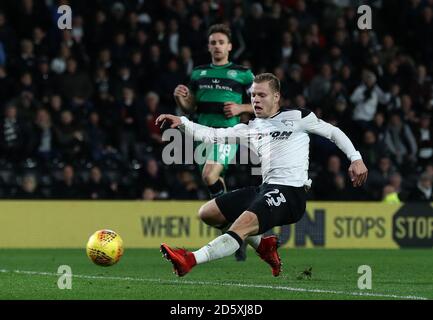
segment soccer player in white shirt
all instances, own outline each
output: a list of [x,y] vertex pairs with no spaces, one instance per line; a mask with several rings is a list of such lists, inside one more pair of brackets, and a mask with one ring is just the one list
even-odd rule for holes
[[199,216],[206,224],[228,231],[195,252],[191,252],[184,249],[174,249],[163,243],[160,248],[165,258],[172,262],[175,271],[178,276],[184,276],[196,265],[232,255],[245,241],[256,249],[259,256],[271,266],[273,275],[278,276],[281,269],[281,261],[277,251],[278,243],[276,236],[262,237],[263,233],[274,227],[295,223],[301,219],[305,212],[306,204],[306,190],[312,185],[308,176],[309,146],[309,133],[321,135],[331,140],[344,152],[351,162],[348,170],[353,186],[358,187],[365,183],[368,172],[359,152],[355,149],[349,138],[338,128],[317,118],[314,113],[302,108],[280,109],[280,82],[273,74],[263,73],[255,77],[251,90],[251,101],[256,117],[247,124],[239,124],[233,127],[217,129],[199,125],[190,121],[185,117],[179,117],[165,114],[158,117],[156,124],[169,123],[171,128],[178,128],[185,131],[186,135],[193,136],[194,140],[210,143],[224,143],[230,139],[237,139],[241,143],[246,143],[257,152],[261,160],[263,183],[260,187],[247,187],[227,193],[209,201],[200,208]]

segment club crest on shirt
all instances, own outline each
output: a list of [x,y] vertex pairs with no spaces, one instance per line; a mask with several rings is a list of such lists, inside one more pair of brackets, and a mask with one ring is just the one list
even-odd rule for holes
[[235,78],[237,76],[237,72],[234,70],[231,70],[227,71],[227,76],[231,78]]
[[281,120],[282,123],[287,126],[293,126],[294,124],[294,122],[290,120]]

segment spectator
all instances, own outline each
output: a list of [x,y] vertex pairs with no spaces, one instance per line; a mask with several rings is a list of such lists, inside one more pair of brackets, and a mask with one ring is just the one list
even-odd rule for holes
[[155,159],[150,158],[142,169],[140,173],[139,180],[139,186],[140,184],[139,190],[143,193],[147,189],[152,190],[155,195],[155,198],[162,199],[167,199],[169,194],[168,193],[169,188],[166,183],[166,179],[162,170]]
[[367,182],[367,188],[370,194],[370,198],[374,200],[379,200],[382,196],[382,192],[385,185],[389,184],[389,180],[392,174],[396,172],[395,168],[392,165],[391,159],[387,156],[383,156],[383,157],[379,159],[378,165],[371,170]]
[[415,129],[415,133],[416,141],[418,148],[418,163],[422,168],[429,163],[433,162],[433,128],[431,124],[431,116],[428,114],[422,114],[419,124]]
[[117,152],[109,139],[109,137],[105,131],[101,126],[100,121],[100,115],[96,112],[90,112],[89,119],[87,127],[86,125],[85,135],[88,139],[89,143],[89,148],[91,155],[91,160],[97,162],[109,158],[116,158]]
[[371,130],[368,130],[364,132],[363,143],[359,149],[359,150],[363,157],[363,159],[366,164],[366,166],[370,168],[377,164],[379,160],[384,154],[385,147],[382,143],[377,141],[375,132]]
[[387,149],[390,153],[393,159],[398,165],[402,165],[406,163],[412,164],[416,163],[418,150],[415,138],[409,126],[403,122],[399,114],[395,113],[391,117],[390,122],[388,128],[386,132],[384,141],[386,145]]
[[174,90],[178,84],[183,82],[185,80],[179,68],[178,62],[175,58],[171,58],[168,63],[166,71],[162,73],[159,79],[160,84],[158,86],[158,92],[161,99],[162,104],[169,107],[168,113],[173,113],[176,104],[174,100],[173,95]]
[[157,85],[155,85],[159,83],[159,76],[162,72],[163,68],[163,64],[164,62],[161,56],[161,50],[159,46],[154,43],[150,48],[150,56],[147,62],[146,68],[147,72],[153,76],[153,79],[148,79],[152,77],[147,77],[145,81],[142,85],[150,90],[157,91]]
[[27,144],[28,140],[28,134],[27,129],[18,117],[16,105],[8,105],[4,110],[4,116],[0,123],[0,149],[3,156],[7,159],[13,162],[22,160],[23,158],[27,156],[28,146]]
[[51,118],[53,122],[56,126],[60,124],[61,114],[63,110],[63,100],[61,96],[59,95],[54,94],[49,97],[48,106],[48,110],[50,114]]
[[70,49],[65,43],[61,43],[59,51],[57,57],[54,58],[51,62],[50,67],[53,72],[58,75],[63,74],[66,70],[67,64],[67,60],[71,58],[72,54]]
[[140,88],[140,84],[144,83],[147,75],[147,71],[145,67],[145,64],[142,51],[134,50],[131,53],[130,62],[129,64],[130,70],[133,70],[134,84],[137,88]]
[[112,70],[114,64],[112,60],[112,55],[109,49],[104,47],[99,51],[96,65],[100,68],[104,68],[107,72],[107,74],[110,74]]
[[113,84],[106,69],[102,67],[98,67],[96,70],[93,85],[94,85],[96,97],[100,94],[105,93],[109,94],[114,91],[113,86]]
[[39,26],[33,29],[33,38],[32,36],[33,42],[35,55],[39,57],[42,56],[46,56],[50,54],[50,50],[49,43],[47,37],[46,31],[40,27]]
[[399,195],[399,199],[405,199],[407,195],[405,193],[403,190],[402,183],[402,177],[399,172],[394,172],[389,178],[389,185],[393,187],[394,191]]
[[284,69],[288,70],[289,66],[289,62],[294,52],[293,37],[291,33],[287,31],[284,31],[282,35],[282,39],[279,50],[279,56],[277,61],[279,61],[280,65],[283,65]]
[[29,71],[33,72],[35,70],[36,64],[36,58],[34,54],[34,46],[31,40],[27,39],[23,39],[20,44],[20,54],[18,58],[16,60],[13,69],[16,72],[21,73],[28,70]]
[[173,56],[178,56],[179,54],[179,46],[180,38],[179,25],[177,20],[172,18],[169,22],[168,26],[169,30],[167,36],[167,46],[171,54],[175,55]]
[[131,71],[131,69],[125,64],[121,64],[118,69],[117,77],[114,82],[113,86],[114,92],[114,98],[117,99],[121,99],[123,90],[126,87],[133,89],[135,92],[137,89],[137,83],[135,78]]
[[353,120],[358,121],[360,128],[366,128],[367,124],[372,121],[376,112],[380,97],[381,93],[380,88],[376,84],[376,76],[372,72],[366,71],[363,75],[363,83],[358,86],[353,93],[350,99],[355,106],[353,116]]
[[33,155],[43,164],[57,156],[57,138],[56,133],[51,121],[51,117],[48,111],[44,109],[37,110],[35,121],[35,130],[34,128],[35,135],[31,138],[33,138]]
[[295,97],[303,94],[304,87],[302,79],[302,67],[296,64],[295,64],[290,67],[289,72],[288,86],[287,90],[288,94],[288,98],[293,102]]
[[35,85],[37,89],[36,95],[39,100],[46,102],[49,96],[53,93],[53,89],[55,85],[55,81],[53,73],[50,71],[49,60],[47,57],[43,57],[38,60],[37,68],[37,72],[35,78]]
[[329,64],[326,63],[321,66],[320,74],[313,78],[310,84],[308,91],[308,97],[310,102],[315,106],[319,105],[327,94],[328,94],[331,89],[332,70]]
[[82,159],[86,156],[87,148],[87,138],[84,133],[84,132],[74,121],[74,117],[71,111],[65,110],[61,112],[61,117],[59,126],[56,129],[56,133],[58,141],[59,150],[62,155],[64,160],[68,162],[76,161],[78,159]]
[[78,199],[82,198],[82,187],[79,183],[75,173],[74,167],[71,165],[65,165],[62,172],[62,179],[55,185],[54,196],[56,199],[60,199],[64,200],[68,199],[71,200]]
[[380,51],[380,60],[381,64],[385,65],[390,61],[395,58],[399,50],[399,48],[395,46],[395,42],[393,37],[389,34],[387,34],[383,37],[382,44]]
[[422,173],[417,183],[416,187],[413,188],[410,192],[407,199],[408,202],[422,201],[423,202],[432,202],[433,200],[432,185],[432,177],[427,173]]
[[328,198],[328,200],[339,201],[348,201],[353,199],[354,197],[350,188],[347,183],[346,175],[342,174],[336,174],[334,178],[333,185],[334,183],[334,191]]
[[381,112],[377,112],[374,117],[372,127],[372,129],[375,133],[379,142],[384,142],[385,136],[387,129],[386,125],[385,118],[384,114]]
[[153,200],[157,200],[158,198],[158,193],[153,189],[149,187],[147,187],[142,191],[141,198],[143,200],[151,201]]
[[125,160],[127,161],[136,156],[135,145],[137,142],[142,128],[140,125],[140,118],[139,113],[143,112],[143,106],[136,96],[134,89],[126,86],[123,90],[122,99],[118,102],[118,106],[120,113],[120,128],[119,132],[120,150]]
[[318,174],[315,180],[314,193],[315,191],[315,198],[319,200],[332,200],[335,193],[336,193],[339,185],[341,191],[341,186],[345,183],[336,177],[344,174],[341,169],[341,159],[337,156],[334,155],[329,157],[326,169]]
[[42,199],[43,195],[40,191],[38,187],[38,183],[36,178],[34,175],[30,174],[26,174],[22,179],[17,192],[15,193],[14,198],[16,199],[31,200],[35,200]]
[[91,97],[93,88],[92,89],[92,84],[88,75],[84,73],[78,71],[78,66],[76,60],[72,58],[67,60],[67,67],[66,65],[67,72],[59,77],[58,82],[59,93],[67,99],[71,100],[76,97],[87,99]]
[[84,186],[84,197],[87,199],[96,200],[113,199],[115,190],[113,190],[113,186],[110,187],[109,183],[103,176],[101,171],[99,167],[95,166],[90,170],[90,175],[89,180]]
[[415,105],[425,108],[426,104],[427,106],[433,98],[433,87],[432,78],[428,75],[426,65],[420,64],[417,68],[415,80],[411,82],[410,92],[410,96],[414,98]]
[[177,178],[175,183],[172,187],[170,194],[172,195],[172,199],[181,200],[187,200],[185,199],[195,200],[199,199],[199,193],[198,186],[194,179],[193,175],[188,171],[181,171],[176,174],[176,178]]
[[159,104],[159,96],[154,92],[148,92],[145,98],[145,103],[147,108],[146,125],[146,131],[141,134],[143,135],[145,134],[149,136],[150,143],[155,149],[160,151],[163,143],[162,138],[162,133],[160,127],[155,125],[156,120],[161,113],[161,110]]
[[194,62],[192,58],[192,54],[190,48],[186,46],[183,46],[180,51],[180,60],[181,58],[180,65],[180,69],[182,73],[182,75],[184,79],[189,78],[191,74],[194,67]]
[[5,67],[0,65],[0,105],[4,103],[5,101],[9,101],[13,96],[15,92],[14,84],[10,76],[9,76]]
[[397,204],[401,203],[401,201],[398,194],[394,188],[394,187],[390,185],[386,185],[383,189],[383,193],[382,202],[390,204]]
[[411,97],[408,95],[404,94],[401,98],[401,108],[403,120],[406,123],[411,127],[416,125],[419,121],[413,109],[413,105]]

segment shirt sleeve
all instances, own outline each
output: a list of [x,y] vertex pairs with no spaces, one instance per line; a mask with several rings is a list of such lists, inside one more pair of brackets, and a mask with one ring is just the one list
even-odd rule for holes
[[223,128],[213,128],[201,125],[193,122],[182,116],[181,118],[182,124],[180,128],[182,130],[188,135],[193,137],[193,139],[197,141],[201,141],[206,143],[219,144],[248,144],[249,134],[250,131],[248,125],[244,124],[239,124],[233,127]]
[[346,155],[351,162],[357,160],[362,159],[360,152],[356,150],[351,141],[344,132],[343,132],[338,128],[320,119],[312,112],[309,115],[302,119],[301,124],[306,132],[316,134],[324,137],[330,140],[336,144]]

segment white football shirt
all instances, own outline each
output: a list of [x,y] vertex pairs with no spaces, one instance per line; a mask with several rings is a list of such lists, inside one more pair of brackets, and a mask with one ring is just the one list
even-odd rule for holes
[[338,128],[316,117],[314,113],[302,108],[283,109],[271,117],[267,118],[257,118],[246,124],[239,124],[233,127],[225,128],[212,128],[197,124],[189,120],[185,117],[181,117],[182,123],[181,129],[188,135],[193,136],[194,140],[202,141],[206,143],[216,143],[220,144],[229,143],[238,143],[246,145],[254,150],[258,155],[261,161],[261,167],[263,178],[263,183],[285,185],[298,187],[311,185],[311,181],[308,177],[309,157],[309,133],[316,134],[327,138],[334,142],[346,155],[351,162],[362,158],[360,153],[356,150],[348,137]]

